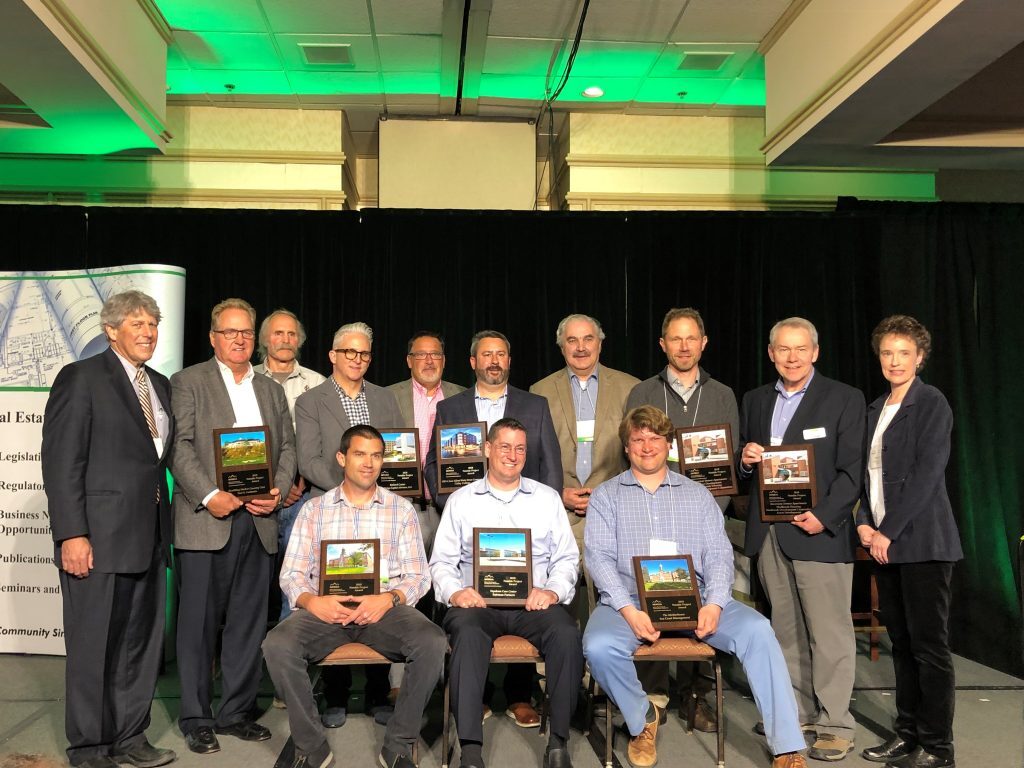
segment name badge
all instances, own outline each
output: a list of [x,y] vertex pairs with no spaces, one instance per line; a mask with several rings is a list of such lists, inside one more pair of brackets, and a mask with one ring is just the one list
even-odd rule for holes
[[803,440],[824,439],[826,436],[826,431],[824,427],[817,427],[819,428],[805,429],[803,432]]
[[[668,461],[671,462],[679,463],[679,457],[677,443],[675,439],[672,439],[670,443],[669,448]],[[651,553],[654,554],[662,554],[660,553]],[[675,554],[674,552],[669,554]]]
[[595,427],[596,421],[592,419],[590,420],[576,420],[576,427],[577,442],[580,443],[594,442]]
[[676,542],[672,541],[656,539],[651,539],[649,545],[649,554],[652,556],[671,556],[677,554]]
[[779,446],[783,444],[783,439],[780,437],[772,436],[770,439],[770,445],[774,447]]

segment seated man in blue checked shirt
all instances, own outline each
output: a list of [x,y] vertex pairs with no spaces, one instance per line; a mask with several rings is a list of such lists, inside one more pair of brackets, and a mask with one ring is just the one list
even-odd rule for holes
[[[456,491],[448,499],[435,537],[430,566],[437,601],[450,607],[442,623],[451,641],[450,682],[463,768],[485,768],[482,756],[482,700],[493,640],[506,633],[523,637],[537,647],[546,661],[547,693],[550,703],[550,735],[543,768],[572,768],[567,745],[570,718],[577,700],[583,664],[579,629],[569,609],[576,587],[579,550],[556,490],[520,475],[526,462],[527,436],[524,424],[513,418],[502,418],[490,426],[484,446],[489,468],[486,476]],[[484,599],[473,587],[474,527],[531,529],[532,544],[532,589],[523,608],[487,607]]]
[[657,760],[656,739],[660,712],[647,700],[631,656],[643,642],[655,642],[660,635],[645,612],[640,611],[632,560],[633,556],[691,554],[702,599],[695,636],[715,648],[736,655],[742,665],[765,726],[768,744],[774,756],[773,768],[803,768],[807,763],[799,750],[806,748],[784,657],[768,620],[748,606],[730,599],[734,572],[732,546],[725,534],[722,515],[711,493],[703,486],[667,469],[667,459],[673,427],[666,414],[651,405],[631,409],[620,426],[619,431],[631,468],[597,487],[590,498],[584,541],[584,559],[599,594],[599,604],[591,616],[584,635],[584,652],[595,679],[620,709],[631,737],[627,752],[630,763],[637,768],[653,766]]
[[[444,632],[413,607],[428,589],[427,564],[416,512],[409,501],[377,485],[383,459],[384,442],[380,433],[370,425],[355,425],[344,432],[336,459],[345,472],[342,484],[305,504],[295,522],[281,570],[280,585],[295,611],[267,635],[262,648],[275,687],[287,704],[290,728],[296,750],[292,768],[327,768],[334,760],[318,715],[307,670],[308,663],[321,660],[340,645],[351,642],[363,643],[392,661],[406,663],[405,675],[393,714],[387,726],[378,764],[384,768],[414,768],[412,749],[418,738],[423,711],[442,674],[446,644]],[[320,541],[334,539],[380,539],[380,576],[390,576],[379,595],[361,597],[319,596]]]

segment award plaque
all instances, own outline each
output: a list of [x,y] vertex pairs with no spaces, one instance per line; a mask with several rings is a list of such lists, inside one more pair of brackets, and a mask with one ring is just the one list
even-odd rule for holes
[[437,494],[447,494],[484,477],[486,473],[486,460],[484,456],[483,444],[486,438],[487,426],[485,421],[461,424],[439,426],[435,428],[438,461],[437,465],[438,477]]
[[366,596],[380,594],[380,539],[352,539],[350,540],[321,540],[320,557],[320,595],[339,595],[349,597]]
[[496,528],[473,528],[473,586],[489,606],[523,607],[532,589],[532,541],[530,529]]
[[418,497],[423,495],[422,484],[422,466],[419,447],[419,431],[415,428],[379,429],[383,438],[384,446],[383,465],[377,482],[382,487],[402,496]]
[[668,556],[634,556],[633,561],[641,610],[648,614],[655,629],[662,630],[693,629],[697,627],[698,613],[702,605],[691,555],[672,555]]
[[790,522],[796,515],[812,510],[817,500],[816,480],[813,444],[792,444],[772,447],[763,451],[759,474],[759,486],[761,517],[762,522]]
[[270,490],[274,487],[269,430],[265,424],[257,426],[225,428],[213,430],[216,481],[219,489],[245,500],[256,499],[271,499]]
[[690,479],[703,485],[715,496],[736,495],[738,491],[731,432],[731,426],[727,424],[712,425],[676,430],[676,442],[680,456],[680,473]]

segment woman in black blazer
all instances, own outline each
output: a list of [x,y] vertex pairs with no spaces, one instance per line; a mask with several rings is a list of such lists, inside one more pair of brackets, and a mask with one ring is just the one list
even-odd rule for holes
[[952,735],[954,704],[954,673],[948,642],[948,625],[953,564],[963,556],[944,477],[951,446],[952,412],[943,394],[917,377],[931,349],[931,335],[918,320],[901,314],[885,318],[873,331],[871,342],[891,391],[868,406],[868,446],[863,497],[857,515],[857,529],[861,542],[874,559],[882,617],[891,640],[896,682],[895,736],[885,743],[862,751],[865,759],[903,768],[947,768],[955,765]]

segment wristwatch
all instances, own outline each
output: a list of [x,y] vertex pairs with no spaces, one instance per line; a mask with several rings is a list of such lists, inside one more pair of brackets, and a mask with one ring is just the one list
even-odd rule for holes
[[399,595],[396,589],[390,592],[392,602],[392,606],[394,607],[398,606],[401,602]]

